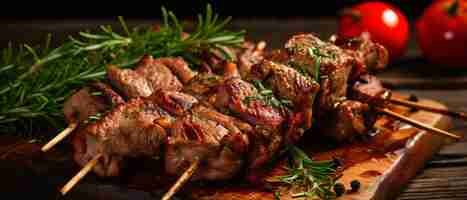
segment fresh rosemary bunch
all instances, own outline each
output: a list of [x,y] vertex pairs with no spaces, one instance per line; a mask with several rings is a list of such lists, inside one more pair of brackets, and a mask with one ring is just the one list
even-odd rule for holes
[[[224,51],[224,47],[238,47],[244,40],[244,31],[236,32],[231,32],[224,29],[231,19],[220,20],[218,15],[213,13],[210,5],[207,5],[206,15],[198,15],[198,23],[190,34],[185,38],[184,28],[173,13],[162,8],[163,21],[158,31],[154,31],[152,26],[136,27],[130,30],[121,17],[119,17],[124,33],[120,34],[113,31],[110,26],[101,26],[100,33],[80,32],[78,38],[70,37],[68,41],[55,48],[50,47],[51,36],[49,36],[44,46],[32,47],[24,44],[15,50],[11,45],[3,51],[2,59],[0,65],[0,132],[7,133],[36,133],[43,128],[61,128],[65,126],[62,110],[63,103],[71,94],[91,80],[99,80],[104,78],[106,73],[105,68],[108,64],[113,64],[123,67],[133,66],[143,55],[148,54],[155,57],[172,56],[180,56],[186,59],[192,67],[196,67],[200,62],[200,54],[215,51],[224,53],[224,59],[230,59],[229,55]],[[37,136],[50,136],[48,135],[33,135]]]
[[336,197],[336,194],[333,189],[338,177],[336,177],[336,167],[334,161],[315,161],[308,157],[302,150],[295,146],[289,145],[287,148],[290,160],[288,167],[285,167],[287,175],[277,176],[269,180],[271,182],[275,182],[284,183],[302,191],[291,196],[295,198],[303,197],[314,198],[318,197],[322,199],[332,199]]

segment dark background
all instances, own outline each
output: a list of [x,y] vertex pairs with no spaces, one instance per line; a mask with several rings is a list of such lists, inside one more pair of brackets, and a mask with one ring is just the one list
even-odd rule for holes
[[[219,0],[203,1],[197,0],[139,1],[135,0],[117,1],[89,1],[85,0],[75,1],[33,1],[26,2],[15,0],[11,0],[0,8],[0,48],[7,46],[10,41],[17,45],[22,43],[35,44],[42,43],[49,32],[53,34],[53,43],[58,44],[71,35],[86,29],[94,29],[103,24],[119,28],[116,15],[123,15],[130,26],[157,23],[161,16],[160,7],[164,6],[169,10],[174,11],[177,17],[182,20],[192,20],[199,13],[203,13],[208,2],[213,6],[214,12],[219,13],[221,17],[232,16],[233,21],[229,28],[233,30],[244,29],[248,31],[247,38],[255,40],[265,40],[270,42],[270,47],[279,47],[289,35],[299,32],[312,32],[319,33],[323,38],[337,32],[337,13],[343,8],[364,1],[352,0],[312,0],[300,1],[296,0],[266,1]],[[399,8],[409,19],[412,25],[415,20],[432,1],[424,0],[392,0],[387,2]],[[412,35],[409,45],[409,55],[414,53],[415,46]]]
[[[338,10],[342,9],[343,7],[364,1],[354,0],[312,0],[300,1],[296,0],[262,1],[217,0],[207,1],[194,0],[144,1],[134,1],[114,1],[110,2],[102,1],[44,1],[36,2],[8,1],[13,4],[10,6],[4,6],[0,14],[3,19],[25,19],[48,18],[80,18],[78,19],[113,18],[118,13],[123,14],[129,18],[154,18],[160,16],[160,7],[164,5],[169,9],[174,11],[178,16],[187,17],[192,16],[202,10],[208,2],[213,6],[216,11],[225,15],[229,15],[237,17],[281,17],[302,16],[306,17],[327,16],[335,16]],[[410,18],[414,18],[420,15],[422,11],[431,1],[425,0],[393,0],[391,1],[386,1],[398,7]]]

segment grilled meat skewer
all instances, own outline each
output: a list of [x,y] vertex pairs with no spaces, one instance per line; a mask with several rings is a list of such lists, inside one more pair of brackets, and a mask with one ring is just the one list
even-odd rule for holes
[[110,86],[100,82],[94,82],[78,91],[70,97],[67,100],[64,104],[63,112],[64,112],[65,119],[69,125],[68,127],[45,145],[40,149],[45,152],[47,151],[75,130],[80,125],[84,122],[87,122],[90,117],[98,115],[110,109],[114,106],[123,103],[124,101],[117,93],[112,90]]

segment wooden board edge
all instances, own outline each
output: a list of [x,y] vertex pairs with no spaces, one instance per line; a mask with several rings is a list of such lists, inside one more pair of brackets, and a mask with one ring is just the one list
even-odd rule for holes
[[[424,131],[420,131],[417,135],[406,143],[405,149],[403,149],[401,155],[394,163],[389,170],[384,173],[378,180],[374,187],[372,189],[371,194],[369,199],[376,200],[383,200],[396,199],[410,181],[425,166],[426,162],[432,158],[434,154],[436,154],[443,145],[449,142],[447,138],[442,136]],[[448,129],[452,127],[451,118],[443,115],[431,113],[424,111],[420,111],[411,116],[416,119],[422,119],[418,121],[424,122],[423,118],[436,117],[435,121],[432,125],[441,129]],[[441,108],[446,108],[446,106],[438,102],[424,99],[422,101]],[[427,119],[425,123],[431,121]]]

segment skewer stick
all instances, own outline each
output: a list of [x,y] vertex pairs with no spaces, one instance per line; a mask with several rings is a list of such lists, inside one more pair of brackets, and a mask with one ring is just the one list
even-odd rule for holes
[[75,176],[62,187],[60,191],[62,195],[66,195],[68,191],[74,187],[83,177],[92,170],[92,169],[97,163],[102,154],[97,154],[94,158],[85,165]]
[[70,123],[68,127],[61,132],[51,140],[45,145],[40,149],[44,152],[46,152],[54,146],[59,142],[69,135],[74,130],[76,129],[77,125],[77,123]]
[[424,110],[436,113],[438,113],[454,117],[461,118],[465,120],[467,120],[467,113],[461,112],[452,111],[445,108],[438,108],[427,105],[422,105],[424,104],[417,103],[410,101],[394,98],[392,98],[388,100],[392,103],[404,106],[415,108],[420,110]]
[[416,127],[422,129],[439,134],[446,136],[447,136],[456,140],[460,140],[462,137],[434,127],[430,126],[407,117],[394,112],[386,108],[377,108],[378,111],[385,114],[395,118],[403,122],[407,123]]
[[168,200],[185,184],[191,177],[195,172],[197,169],[199,165],[199,159],[196,159],[190,166],[182,175],[177,181],[162,198],[161,200]]

